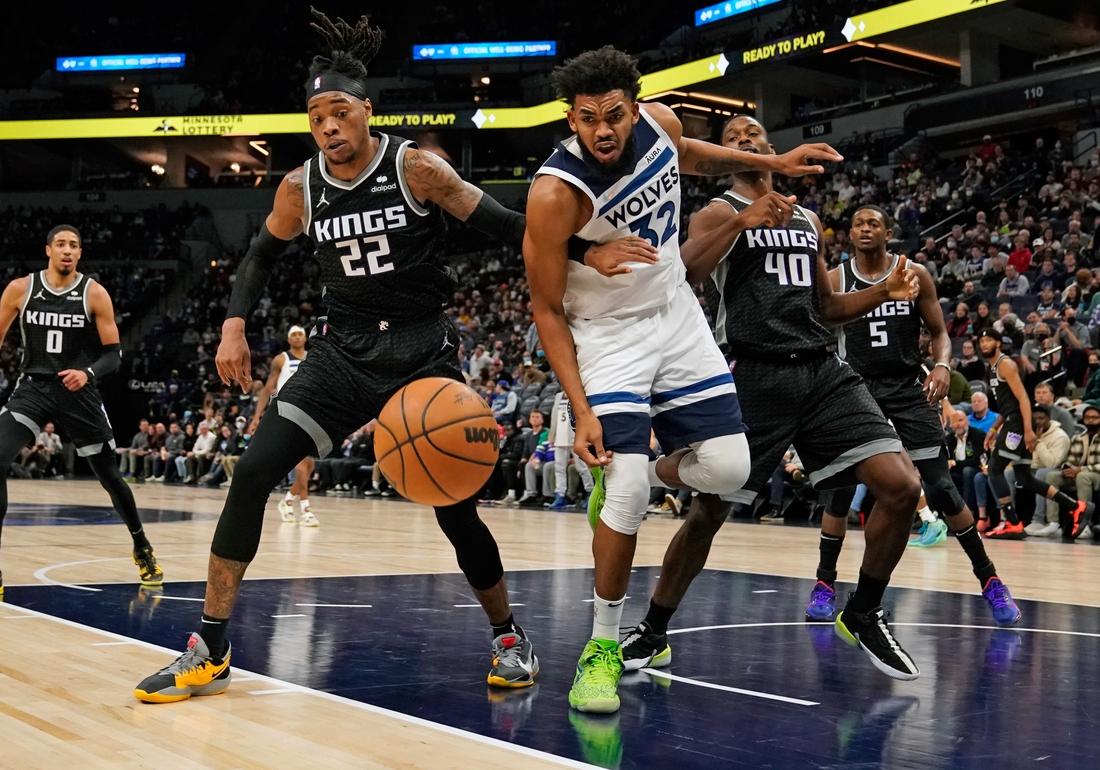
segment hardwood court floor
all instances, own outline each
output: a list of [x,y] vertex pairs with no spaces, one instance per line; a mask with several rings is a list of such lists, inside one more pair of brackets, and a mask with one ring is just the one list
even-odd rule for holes
[[[131,695],[134,683],[170,661],[182,646],[169,650],[6,604],[0,612],[0,767],[207,768],[358,767],[425,768],[585,766],[578,762],[262,676],[240,673],[226,695],[167,706],[140,705]],[[280,522],[271,497],[263,539],[248,579],[456,573],[455,558],[430,509],[394,501],[317,498],[313,507],[323,525],[315,531]],[[48,525],[23,512],[37,506],[79,507],[107,505],[106,495],[95,482],[8,482],[12,507],[0,557],[6,585],[136,583],[136,570],[129,557],[129,539],[121,524],[77,524],[62,516]],[[139,505],[153,520],[146,528],[166,574],[166,583],[203,580],[209,546],[225,491],[149,485],[134,486]],[[1092,546],[1030,541],[988,544],[989,551],[1017,598],[1100,606],[1100,597],[1082,587],[1096,585],[1100,569]],[[583,515],[487,507],[480,512],[499,542],[507,570],[546,570],[591,567],[590,531]],[[817,532],[808,528],[730,524],[718,534],[708,568],[812,579],[817,557]],[[894,585],[975,594],[978,588],[963,552],[950,542],[921,552],[910,549],[895,574]],[[659,566],[666,544],[679,523],[652,518],[641,529],[636,565]],[[854,580],[862,552],[862,533],[850,533],[840,564],[841,579]],[[57,588],[71,597],[77,591],[95,609],[96,591]],[[638,595],[627,604],[630,618],[640,613],[646,599]],[[529,605],[516,611],[520,621],[537,610]],[[201,604],[187,604],[197,619]]]

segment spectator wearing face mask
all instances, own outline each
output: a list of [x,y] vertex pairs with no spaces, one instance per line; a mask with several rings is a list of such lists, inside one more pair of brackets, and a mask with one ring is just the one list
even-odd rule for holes
[[[1070,441],[1068,454],[1063,469],[1048,471],[1045,477],[1046,484],[1071,494],[1075,492],[1077,501],[1091,502],[1093,497],[1100,488],[1100,414],[1100,408],[1090,405],[1084,409],[1083,419],[1086,431],[1073,437]],[[1055,534],[1059,528],[1050,526],[1059,522],[1059,511],[1057,503],[1048,503],[1045,530],[1047,536]],[[1090,533],[1087,526],[1081,537],[1088,537]]]
[[1062,346],[1067,379],[1072,382],[1081,383],[1087,364],[1087,347],[1090,343],[1091,339],[1088,327],[1077,319],[1077,309],[1070,307],[1064,307],[1062,313],[1062,319],[1053,335],[1054,343]]

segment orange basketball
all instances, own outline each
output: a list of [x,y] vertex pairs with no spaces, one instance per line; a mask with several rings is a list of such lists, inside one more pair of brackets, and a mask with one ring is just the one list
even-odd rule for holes
[[498,425],[487,405],[474,390],[462,383],[446,378],[425,378],[409,383],[394,394],[379,415],[374,445],[380,470],[399,494],[418,503],[434,506],[448,506],[469,498],[479,490],[489,478],[497,460],[499,439]]

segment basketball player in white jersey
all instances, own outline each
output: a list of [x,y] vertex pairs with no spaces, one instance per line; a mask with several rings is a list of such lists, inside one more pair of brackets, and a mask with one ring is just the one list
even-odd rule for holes
[[[554,72],[559,95],[571,106],[566,115],[574,135],[561,144],[539,171],[529,196],[524,252],[535,320],[544,349],[569,398],[576,421],[575,451],[592,467],[596,483],[588,505],[594,521],[595,596],[593,633],[578,663],[569,703],[579,711],[612,712],[619,708],[617,684],[624,667],[618,629],[638,531],[646,510],[651,485],[699,491],[692,505],[707,508],[726,506],[718,496],[739,490],[750,473],[749,451],[733,378],[686,278],[679,252],[680,173],[717,175],[750,168],[793,175],[822,172],[821,167],[805,165],[808,157],[842,159],[827,145],[803,147],[784,156],[757,155],[685,138],[677,116],[665,105],[637,103],[640,75],[631,57],[608,46],[579,55]],[[584,256],[569,253],[572,235],[603,245],[634,235],[651,246],[652,258],[607,278],[584,264]],[[650,452],[650,428],[670,454],[653,462]]]
[[[307,336],[303,327],[296,325],[290,328],[288,334],[289,350],[279,354],[273,359],[270,373],[266,383],[258,398],[256,411],[253,417],[249,432],[254,435],[260,419],[272,397],[276,396],[286,383],[295,373],[307,354],[305,347]],[[306,527],[317,527],[320,523],[312,512],[308,498],[310,478],[314,468],[314,459],[307,455],[295,468],[295,480],[278,507],[282,520],[287,523],[294,523],[293,502],[298,498],[301,514],[298,523]]]

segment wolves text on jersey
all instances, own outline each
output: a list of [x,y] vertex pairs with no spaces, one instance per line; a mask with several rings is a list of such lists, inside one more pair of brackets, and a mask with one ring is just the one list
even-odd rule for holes
[[678,183],[679,173],[674,163],[669,169],[652,182],[641,189],[617,207],[609,211],[601,212],[602,217],[615,228],[621,227],[627,222],[628,218],[632,219],[637,217],[654,206],[661,201],[663,196],[671,193]]
[[315,240],[319,243],[348,236],[369,234],[403,228],[407,223],[405,205],[399,205],[376,210],[350,214],[314,221]]

